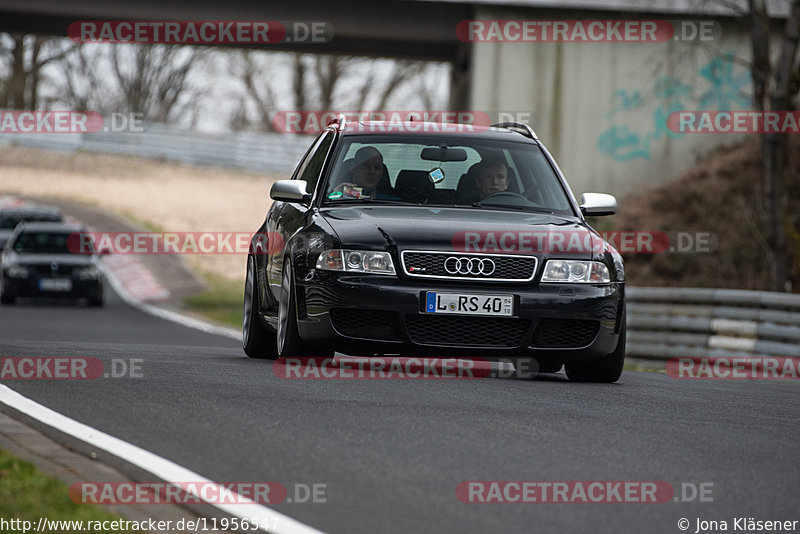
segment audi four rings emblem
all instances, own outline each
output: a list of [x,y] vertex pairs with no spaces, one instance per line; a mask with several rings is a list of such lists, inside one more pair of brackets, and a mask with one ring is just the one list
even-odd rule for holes
[[452,275],[458,274],[465,275],[469,274],[474,275],[480,275],[489,276],[495,272],[495,265],[494,260],[482,258],[458,257],[453,256],[446,259],[444,265],[446,272]]

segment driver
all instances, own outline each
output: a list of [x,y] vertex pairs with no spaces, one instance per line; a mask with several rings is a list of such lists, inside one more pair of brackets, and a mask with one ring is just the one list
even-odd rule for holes
[[475,181],[480,193],[480,201],[484,200],[488,196],[497,193],[505,191],[509,185],[508,168],[505,162],[499,158],[492,158],[481,162],[475,177]]
[[340,184],[334,188],[333,192],[343,192],[345,197],[359,198],[368,197],[375,199],[395,199],[397,198],[378,191],[378,186],[383,176],[383,157],[377,149],[371,146],[366,146],[359,149],[355,154],[352,168],[349,173],[350,180]]

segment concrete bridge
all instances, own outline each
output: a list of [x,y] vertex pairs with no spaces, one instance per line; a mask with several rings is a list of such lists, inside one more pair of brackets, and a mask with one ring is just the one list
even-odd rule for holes
[[[230,0],[223,2],[180,0],[166,2],[155,0],[84,0],[74,3],[55,0],[5,0],[0,6],[0,30],[65,35],[70,24],[77,20],[241,20],[324,21],[334,32],[330,42],[290,42],[250,46],[281,50],[364,55],[449,61],[452,66],[450,80],[450,109],[488,111],[529,120],[557,158],[575,191],[601,190],[622,194],[656,184],[678,175],[715,147],[737,141],[734,134],[686,134],[668,129],[666,119],[672,112],[684,110],[744,110],[750,108],[751,81],[747,65],[750,53],[746,26],[722,2],[687,0],[508,0],[411,1],[319,0],[268,1]],[[661,42],[471,42],[456,30],[468,20],[560,21],[576,19],[599,21],[673,20],[680,31],[697,30],[704,21],[714,26],[708,38],[680,39],[681,34]],[[776,1],[774,14],[780,17],[783,3]]]

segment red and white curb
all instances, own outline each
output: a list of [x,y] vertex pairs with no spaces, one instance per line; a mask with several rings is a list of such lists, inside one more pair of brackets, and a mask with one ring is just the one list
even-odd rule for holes
[[20,206],[26,203],[17,197],[10,195],[0,195],[0,209],[4,208],[8,208]]
[[152,297],[160,295],[162,290],[169,296],[169,292],[161,287],[144,265],[133,258],[124,256],[105,256],[104,267],[107,281],[112,288],[124,302],[133,307],[151,315],[191,328],[210,334],[220,335],[241,341],[241,332],[233,328],[221,326],[147,303],[143,297]]
[[128,295],[140,302],[164,301],[169,299],[171,295],[169,291],[160,284],[146,267],[134,257],[125,255],[110,255],[104,257],[103,262],[116,278]]

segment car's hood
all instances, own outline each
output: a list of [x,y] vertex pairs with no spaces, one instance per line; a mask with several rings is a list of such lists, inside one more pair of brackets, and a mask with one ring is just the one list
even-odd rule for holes
[[549,214],[485,209],[388,206],[349,206],[341,208],[325,208],[321,212],[340,238],[343,248],[384,248],[395,244],[399,250],[430,250],[499,253],[525,253],[551,255],[566,251],[576,259],[590,258],[592,248],[602,247],[600,238],[575,220]]

